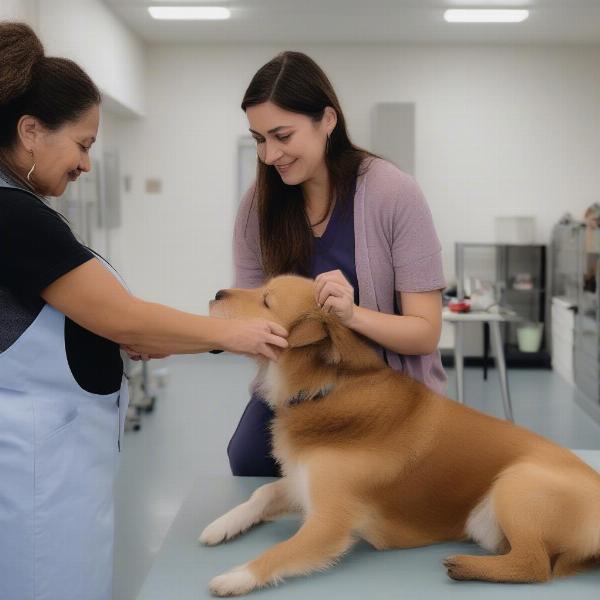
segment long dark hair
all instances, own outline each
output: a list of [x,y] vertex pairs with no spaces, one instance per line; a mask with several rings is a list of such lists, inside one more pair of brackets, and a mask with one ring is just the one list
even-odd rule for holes
[[88,75],[74,62],[64,58],[46,57],[41,42],[31,28],[24,23],[10,22],[0,22],[0,166],[14,179],[28,188],[33,189],[22,173],[17,173],[7,157],[17,142],[17,126],[20,118],[24,115],[30,115],[39,119],[47,129],[56,130],[67,123],[75,121],[92,106],[101,103],[101,93]]
[[[303,53],[287,51],[278,55],[258,70],[248,86],[241,105],[242,110],[268,101],[285,110],[306,115],[318,123],[323,118],[326,107],[332,107],[337,114],[337,123],[329,139],[325,158],[330,180],[329,209],[334,199],[342,201],[350,195],[361,164],[370,153],[353,145],[348,136],[345,119],[337,97],[329,80],[321,68],[309,57]],[[257,175],[255,193],[259,221],[261,253],[264,271],[267,277],[290,272],[308,276],[312,257],[313,236],[305,212],[303,195],[300,185],[286,185],[274,167],[257,160]]]

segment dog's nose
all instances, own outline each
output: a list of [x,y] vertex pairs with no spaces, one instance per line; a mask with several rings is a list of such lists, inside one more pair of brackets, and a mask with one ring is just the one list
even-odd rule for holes
[[215,300],[220,300],[224,299],[227,295],[227,292],[224,290],[220,290],[216,293],[215,298]]

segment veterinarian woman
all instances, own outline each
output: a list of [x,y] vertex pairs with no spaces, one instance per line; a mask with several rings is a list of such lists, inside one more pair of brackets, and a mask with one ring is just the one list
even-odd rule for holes
[[[444,391],[446,380],[437,348],[441,327],[441,289],[445,288],[439,244],[429,209],[416,182],[391,164],[351,144],[340,104],[326,75],[310,57],[296,52],[284,52],[263,66],[253,78],[241,103],[257,146],[258,162],[257,181],[242,200],[236,223],[234,244],[237,287],[257,287],[269,276],[290,272],[316,278],[315,297],[322,309],[335,313],[348,327],[370,339],[392,368],[406,372],[438,392]],[[231,467],[235,475],[277,475],[279,470],[271,456],[269,425],[273,413],[255,392],[250,401],[227,448]]]
[[77,241],[64,220],[46,204],[45,196],[61,196],[69,182],[90,169],[89,153],[98,129],[100,94],[90,78],[74,63],[65,59],[45,57],[41,44],[29,26],[16,23],[0,23],[0,597],[4,600],[111,600],[113,528],[113,485],[128,394],[118,344],[132,346],[144,354],[193,353],[215,348],[274,357],[273,346],[286,346],[284,329],[266,321],[228,321],[189,314],[138,299],[128,293],[108,266]]

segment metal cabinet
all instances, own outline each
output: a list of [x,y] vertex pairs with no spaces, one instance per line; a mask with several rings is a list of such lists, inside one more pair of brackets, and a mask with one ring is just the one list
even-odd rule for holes
[[[471,292],[471,283],[474,278],[493,283],[496,300],[501,306],[512,309],[525,321],[541,323],[546,327],[549,321],[550,307],[547,285],[546,245],[485,243],[464,243],[460,242],[455,244],[455,258],[457,282],[457,297],[469,296]],[[550,355],[547,342],[548,336],[545,331],[539,352],[520,352],[517,343],[517,333],[518,323],[505,323],[504,327],[505,355],[508,366],[550,367]]]
[[600,230],[589,230],[582,222],[573,221],[558,224],[553,228],[551,257],[552,271],[552,294],[573,303],[576,311],[573,335],[573,373],[576,386],[595,408],[600,408],[600,304],[599,299],[600,263],[598,250],[600,238]]

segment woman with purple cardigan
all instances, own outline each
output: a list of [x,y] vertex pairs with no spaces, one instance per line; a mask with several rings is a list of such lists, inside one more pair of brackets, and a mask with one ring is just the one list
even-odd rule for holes
[[[253,78],[241,103],[257,146],[258,161],[256,182],[243,198],[236,220],[234,239],[236,287],[249,288],[262,285],[266,279],[279,274],[294,273],[315,278],[315,298],[323,310],[334,312],[346,326],[370,339],[392,368],[405,372],[440,393],[445,390],[446,379],[437,348],[441,329],[441,290],[445,287],[441,259],[441,250],[429,209],[416,182],[395,166],[351,144],[338,99],[326,75],[314,61],[302,53],[284,52],[263,66]],[[266,476],[281,474],[271,454],[269,424],[273,414],[267,404],[254,393],[227,448],[233,475]]]

